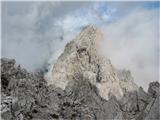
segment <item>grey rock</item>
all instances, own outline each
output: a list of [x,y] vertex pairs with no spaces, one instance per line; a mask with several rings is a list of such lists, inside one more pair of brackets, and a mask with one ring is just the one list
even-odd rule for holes
[[[73,69],[67,69],[72,71],[77,70],[71,76],[69,75],[64,77],[62,74],[58,73],[59,76],[55,77],[57,82],[63,81],[67,81],[64,89],[60,85],[59,87],[53,84],[49,84],[44,78],[44,67],[42,70],[32,73],[28,72],[19,65],[17,65],[15,59],[2,58],[1,61],[1,105],[1,115],[3,120],[60,120],[152,120],[158,120],[160,116],[159,109],[159,101],[160,93],[159,95],[160,84],[157,82],[152,82],[149,86],[148,93],[144,91],[141,87],[139,88],[134,82],[130,72],[125,70],[118,70],[114,68],[109,60],[101,59],[94,50],[94,45],[90,47],[89,51],[91,58],[82,52],[85,52],[84,46],[88,44],[88,41],[86,44],[86,39],[91,41],[94,36],[95,29],[89,26],[85,28],[81,35],[67,45],[64,52],[61,56],[56,64],[57,67],[53,68],[58,70],[63,60],[64,61],[72,66],[72,53],[80,54],[80,65],[77,60]],[[108,88],[104,85],[107,85],[114,90],[114,84],[110,84],[113,80],[119,88],[115,90],[122,90],[124,95],[117,99],[118,94],[114,91],[115,92],[105,92]],[[103,97],[101,89],[104,87],[105,88],[104,93],[109,98]],[[75,40],[78,44],[78,52],[75,46]],[[98,87],[98,84],[101,84],[101,87]],[[68,62],[66,58],[70,58]],[[105,72],[109,70],[109,73]]]

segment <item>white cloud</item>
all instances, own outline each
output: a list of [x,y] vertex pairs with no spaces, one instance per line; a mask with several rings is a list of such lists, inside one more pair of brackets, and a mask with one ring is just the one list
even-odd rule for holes
[[158,33],[157,26],[158,20],[157,15],[154,10],[149,10],[149,11],[142,9],[143,2],[134,2],[134,4],[130,2],[62,2],[3,2],[2,5],[2,56],[6,57],[15,58],[18,64],[19,63],[29,70],[32,71],[42,66],[47,61],[52,64],[62,52],[66,43],[72,39],[80,30],[84,26],[90,24],[94,25],[98,27],[102,26],[102,32],[104,32],[104,38],[105,38],[103,47],[107,48],[104,53],[107,57],[111,58],[114,65],[119,68],[126,68],[131,70],[136,81],[139,85],[143,85],[145,89],[149,81],[157,80],[157,70],[158,64],[157,60],[158,48]]
[[132,73],[136,83],[141,86],[143,86],[146,90],[149,82],[154,81],[158,81],[158,11],[156,10],[150,10],[138,9],[140,10],[136,10],[122,19],[118,20],[116,22],[102,27],[102,31],[104,35],[104,42],[102,42],[101,52],[109,58],[110,58],[113,64],[117,67],[122,69],[125,68],[131,70]]
[[[84,7],[82,6],[88,3],[81,3],[77,4],[73,3],[70,4],[66,2],[62,3],[58,2],[44,2],[46,3],[39,2],[33,3],[35,2],[3,2],[2,5],[2,57],[6,57],[15,58],[17,62],[18,63],[19,63],[24,67],[31,71],[37,69],[42,66],[45,62],[54,54],[56,54],[63,50],[63,48],[67,41],[65,36],[64,36],[66,29],[64,30],[63,26],[61,25],[56,24],[60,17],[61,22],[63,17],[66,13],[67,14],[73,10],[77,9],[76,6],[79,5],[79,7]],[[65,39],[63,40],[59,39],[62,35],[63,37]],[[72,32],[70,34],[74,35],[72,33]]]
[[[92,11],[92,6],[95,4],[91,2],[2,2],[2,35],[3,33],[2,40],[2,56],[5,57],[15,58],[18,64],[19,63],[29,70],[34,70],[40,67],[47,61],[51,58],[55,60],[59,54],[63,51],[65,44],[75,36],[78,31],[84,26],[88,24],[95,24],[100,21],[97,16]],[[84,10],[84,12],[81,11]]]

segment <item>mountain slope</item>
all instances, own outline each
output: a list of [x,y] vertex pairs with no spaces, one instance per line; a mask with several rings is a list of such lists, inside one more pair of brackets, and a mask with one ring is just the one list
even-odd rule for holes
[[101,36],[100,32],[96,29],[90,26],[88,26],[72,41],[66,45],[66,47],[64,51],[48,74],[44,76],[45,73],[41,72],[30,73],[15,63],[17,62],[13,59],[1,58],[1,113],[2,119],[7,120],[53,120],[57,119],[62,120],[125,120],[158,120],[160,117],[159,108],[160,88],[160,84],[157,82],[153,82],[149,84],[148,94],[140,87],[140,89],[134,82],[130,72],[126,70],[119,70],[113,67],[110,60],[100,55],[98,51],[99,42],[101,42]]
[[[91,26],[88,26],[84,28],[84,29],[74,40],[67,44],[63,54],[58,58],[57,62],[54,66],[53,68],[46,77],[48,79],[48,83],[50,84],[54,84],[54,85],[63,89],[66,87],[68,82],[70,81],[74,81],[75,79],[75,75],[79,73],[81,73],[85,79],[89,80],[91,83],[97,87],[100,95],[107,100],[108,100],[108,95],[111,94],[115,95],[118,98],[122,97],[124,93],[123,92],[124,89],[128,91],[133,91],[138,88],[135,84],[132,84],[131,80],[125,80],[127,81],[122,80],[122,76],[124,76],[125,72],[123,71],[120,75],[120,71],[116,71],[113,67],[109,59],[106,58],[101,55],[98,50],[100,46],[99,45],[102,41],[102,36],[101,32]],[[129,75],[127,72],[125,73]]]

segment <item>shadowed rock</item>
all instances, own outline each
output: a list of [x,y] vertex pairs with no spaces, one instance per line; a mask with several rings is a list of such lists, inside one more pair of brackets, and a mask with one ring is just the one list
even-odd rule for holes
[[[65,90],[52,86],[48,86],[42,76],[38,74],[29,73],[25,70],[20,68],[15,65],[14,60],[2,59],[1,63],[2,73],[1,71],[2,76],[1,81],[8,80],[8,84],[2,84],[1,102],[1,106],[2,118],[5,120],[11,120],[15,119],[26,120],[31,119],[35,120],[58,119],[64,120],[68,119],[85,120],[87,119],[92,120],[102,120],[113,119],[124,120],[122,119],[148,120],[152,119],[157,120],[159,119],[159,83],[157,82],[150,83],[149,90],[148,88],[149,93],[145,93],[141,87],[138,91],[126,92],[122,98],[118,101],[112,94],[109,96],[109,100],[106,100],[100,96],[99,92],[96,86],[90,83],[90,81],[84,77],[81,73],[76,74],[73,82],[69,82]],[[10,73],[11,69],[13,74]]]

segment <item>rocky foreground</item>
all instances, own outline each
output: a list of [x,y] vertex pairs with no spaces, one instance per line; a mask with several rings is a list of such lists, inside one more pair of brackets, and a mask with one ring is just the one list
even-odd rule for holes
[[160,84],[157,82],[153,82],[149,84],[148,92],[146,93],[143,88],[139,87],[135,84],[131,75],[130,71],[124,70],[118,70],[114,68],[109,59],[105,58],[98,54],[97,48],[102,35],[97,30],[90,26],[84,29],[74,40],[67,44],[63,54],[58,58],[57,62],[47,75],[40,71],[39,72],[31,73],[28,72],[24,69],[19,66],[14,59],[10,59],[4,58],[1,59],[1,114],[2,120],[52,120],[56,119],[65,120],[159,120],[160,116],[159,105],[160,91]]

